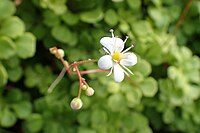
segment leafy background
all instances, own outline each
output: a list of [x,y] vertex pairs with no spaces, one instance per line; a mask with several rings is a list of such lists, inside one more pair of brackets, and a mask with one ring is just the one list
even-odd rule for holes
[[[10,0],[1,0],[0,9],[0,132],[5,133],[118,133],[200,133],[200,37],[200,1],[193,0],[190,10],[176,34],[173,31],[188,1],[184,0],[169,0],[165,1],[159,0],[54,0],[22,0],[24,1],[17,0],[18,4]],[[92,58],[97,59],[102,55],[98,52],[101,47],[99,41],[102,36],[110,36],[109,29],[112,28],[115,30],[115,34],[123,38],[128,34],[129,39],[125,46],[135,45],[134,51],[138,57],[138,64],[130,68],[134,73],[131,80],[126,80],[120,84],[115,83],[111,77],[105,77],[105,73],[99,74],[90,74],[85,76],[91,87],[95,88],[95,95],[89,98],[83,94],[81,97],[84,103],[83,109],[79,111],[74,111],[70,108],[69,104],[72,98],[76,96],[78,89],[78,78],[72,76],[66,75],[51,94],[47,94],[47,90],[49,86],[54,80],[63,67],[62,64],[49,53],[48,49],[53,46],[57,46],[64,49],[66,54],[66,59],[70,62]],[[89,65],[82,65],[79,69],[90,69],[97,68],[97,64],[94,63]]]

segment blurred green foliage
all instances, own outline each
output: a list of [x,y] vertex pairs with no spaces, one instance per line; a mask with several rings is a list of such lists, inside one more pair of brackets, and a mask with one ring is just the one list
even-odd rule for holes
[[[21,4],[17,6],[10,0],[1,0],[0,9],[0,133],[7,133],[116,133],[142,133],[163,132],[200,133],[200,80],[200,40],[199,36],[200,32],[200,1],[194,0],[189,12],[176,35],[172,34],[182,12],[188,1],[184,0],[175,1],[171,0],[164,1],[160,0],[59,0],[23,0]],[[47,94],[47,89],[54,80],[63,66],[48,51],[49,47],[56,46],[63,48],[66,54],[66,59],[70,62],[92,58],[97,60],[101,55],[98,50],[102,47],[99,42],[100,38],[104,36],[110,36],[109,29],[111,28],[115,29],[115,34],[123,38],[128,34],[129,38],[126,46],[135,45],[134,51],[138,57],[138,62],[135,66],[130,68],[134,74],[129,81],[127,78],[123,83],[119,84],[115,83],[112,78],[105,76],[105,73],[99,74],[90,74],[85,76],[91,87],[95,89],[95,94],[92,98],[82,95],[84,106],[80,111],[74,111],[70,108],[69,104],[72,98],[77,95],[78,87],[78,78],[66,75],[51,94]],[[82,65],[80,69],[90,69],[97,68],[96,64]]]

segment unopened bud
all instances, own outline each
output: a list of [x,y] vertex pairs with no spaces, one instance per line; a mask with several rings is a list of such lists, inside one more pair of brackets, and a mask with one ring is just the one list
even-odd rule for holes
[[70,105],[73,110],[79,110],[81,108],[83,104],[81,99],[77,97],[75,98],[71,101]]
[[72,68],[72,71],[75,72],[77,70],[74,68]]
[[82,90],[87,90],[88,87],[86,85],[82,85]]
[[52,54],[56,54],[56,48],[54,47],[50,48],[49,49],[50,53]]
[[88,87],[85,92],[86,95],[88,96],[92,96],[94,93],[94,89],[93,89],[90,87]]
[[65,53],[64,55],[64,50],[62,49],[58,49],[57,52],[59,52],[54,55],[59,59],[60,57],[64,57]]

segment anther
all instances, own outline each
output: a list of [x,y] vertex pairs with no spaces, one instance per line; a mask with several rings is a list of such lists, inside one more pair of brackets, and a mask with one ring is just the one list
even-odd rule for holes
[[114,30],[112,29],[108,30],[110,31],[113,38],[114,38]]
[[129,37],[127,35],[124,41],[125,44],[126,42],[127,41]]

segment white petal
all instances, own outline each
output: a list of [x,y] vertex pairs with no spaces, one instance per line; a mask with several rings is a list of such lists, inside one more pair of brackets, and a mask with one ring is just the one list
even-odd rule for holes
[[117,52],[121,52],[124,48],[124,43],[122,39],[115,37],[114,40],[114,51]]
[[124,77],[124,73],[123,69],[118,65],[120,64],[115,64],[114,67],[114,80],[119,83],[119,82],[123,81]]
[[137,56],[133,53],[128,52],[128,53],[123,54],[123,58],[120,62],[120,64],[124,65],[125,66],[132,66],[136,64],[137,62]]
[[99,68],[100,68],[104,70],[111,69],[109,68],[113,67],[113,63],[112,58],[110,55],[106,55],[102,56],[98,61],[98,64]]
[[113,53],[114,49],[113,50],[114,43],[114,39],[110,37],[103,37],[102,39],[101,37],[100,43],[108,50],[109,50],[110,53]]

